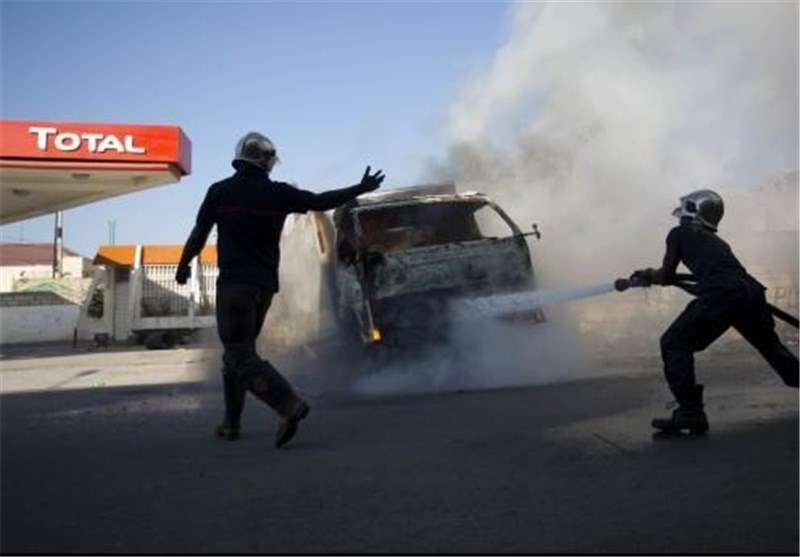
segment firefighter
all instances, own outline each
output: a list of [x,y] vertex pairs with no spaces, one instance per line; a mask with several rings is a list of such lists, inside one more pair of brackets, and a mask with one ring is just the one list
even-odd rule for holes
[[223,380],[225,416],[216,433],[225,440],[234,440],[239,437],[241,417],[247,390],[272,408],[280,417],[274,445],[281,448],[295,435],[300,421],[309,414],[309,406],[270,362],[260,358],[256,351],[256,343],[272,299],[278,291],[279,241],[287,214],[330,210],[380,186],[385,177],[381,170],[371,174],[368,166],[359,184],[318,194],[270,179],[270,173],[278,160],[275,145],[261,133],[249,132],[238,141],[232,163],[236,173],[210,186],[198,212],[196,222],[183,249],[176,276],[178,284],[185,284],[190,276],[190,263],[201,251],[213,226],[218,228],[218,275],[216,301],[217,330],[223,346]]
[[630,283],[643,286],[676,284],[676,268],[682,262],[693,274],[688,277],[694,284],[686,289],[696,296],[660,338],[660,344],[666,380],[678,404],[670,417],[653,419],[652,426],[664,433],[677,433],[687,430],[695,435],[705,433],[710,427],[703,407],[703,386],[696,383],[694,367],[694,353],[705,349],[732,326],[753,346],[757,349],[788,386],[798,388],[798,358],[781,343],[775,332],[773,317],[765,298],[765,287],[749,274],[733,253],[729,245],[717,235],[717,228],[724,212],[723,199],[712,190],[699,190],[682,197],[679,206],[672,212],[681,222],[666,235],[666,251],[661,268],[638,270],[630,277]]

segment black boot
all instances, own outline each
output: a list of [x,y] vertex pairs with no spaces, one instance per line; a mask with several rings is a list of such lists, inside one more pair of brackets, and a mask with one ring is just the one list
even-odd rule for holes
[[287,444],[295,435],[300,421],[308,416],[310,409],[307,403],[299,399],[290,412],[286,415],[281,417],[275,439],[275,446],[280,448]]
[[679,406],[669,418],[656,418],[652,420],[652,426],[664,433],[676,434],[686,430],[691,434],[698,435],[706,433],[709,429],[707,418],[703,410],[703,385],[696,385],[685,391],[675,393],[678,400]]
[[226,366],[222,371],[225,405],[225,416],[222,424],[218,426],[216,431],[218,436],[226,440],[235,440],[239,438],[240,432],[240,423],[241,417],[244,407],[246,392],[246,387],[241,379]]
[[287,380],[266,361],[264,367],[266,372],[250,381],[248,385],[251,392],[278,413],[280,420],[275,439],[275,446],[281,448],[293,438],[297,431],[299,422],[308,416],[310,408],[297,394]]

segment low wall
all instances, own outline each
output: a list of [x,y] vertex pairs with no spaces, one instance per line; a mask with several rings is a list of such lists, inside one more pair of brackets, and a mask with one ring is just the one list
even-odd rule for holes
[[79,317],[80,307],[51,292],[15,292],[0,294],[0,344],[64,341],[71,341]]

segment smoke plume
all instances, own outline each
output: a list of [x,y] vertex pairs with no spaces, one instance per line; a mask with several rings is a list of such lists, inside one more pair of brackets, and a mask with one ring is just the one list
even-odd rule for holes
[[541,271],[556,284],[573,283],[578,276],[590,281],[608,280],[618,273],[659,263],[665,232],[674,222],[669,215],[681,194],[707,186],[720,190],[755,184],[770,175],[796,169],[798,145],[798,7],[796,3],[624,2],[512,3],[510,34],[485,74],[465,84],[451,111],[448,130],[452,144],[450,162],[460,188],[484,190],[509,209],[518,222],[538,221],[545,239],[537,246]]
[[[420,182],[454,178],[460,191],[477,190],[489,194],[522,226],[537,222],[543,239],[530,242],[540,288],[556,288],[607,283],[636,269],[660,265],[667,231],[677,223],[670,215],[680,196],[695,189],[712,188],[724,195],[728,209],[719,231],[723,236],[751,240],[733,248],[751,272],[766,241],[772,248],[766,267],[784,274],[764,280],[793,294],[797,308],[798,28],[797,2],[520,2],[511,4],[509,34],[486,70],[462,85],[448,116],[449,160],[432,162]],[[590,338],[617,358],[640,350],[657,357],[657,336],[689,299],[682,291],[656,288],[586,299],[562,308],[545,308],[550,321],[531,328],[510,327],[496,322],[455,326],[450,345],[416,362],[398,363],[356,381],[356,391],[373,395],[539,384],[597,374],[597,366],[581,351]],[[756,187],[781,182],[781,189]]]
[[[510,34],[485,73],[464,85],[449,115],[450,159],[436,164],[425,179],[453,176],[461,191],[475,189],[489,194],[522,225],[537,222],[544,237],[531,245],[540,287],[560,288],[608,281],[639,268],[660,266],[666,232],[677,223],[670,215],[680,196],[698,188],[716,188],[728,201],[729,211],[720,230],[738,240],[750,239],[736,251],[750,269],[757,267],[766,241],[774,255],[760,266],[779,271],[777,290],[793,291],[796,312],[797,276],[784,271],[797,268],[798,67],[797,3],[526,2],[512,4]],[[366,393],[435,391],[535,384],[575,378],[600,372],[590,354],[619,358],[620,354],[657,353],[657,337],[689,298],[673,288],[592,298],[563,308],[546,308],[552,321],[526,330],[497,323],[465,324],[455,329],[450,344],[460,357],[433,356],[413,369],[390,368],[357,384]],[[752,231],[767,232],[778,213],[788,234],[756,237]],[[780,192],[762,186],[754,196],[743,190],[777,182],[786,185]]]

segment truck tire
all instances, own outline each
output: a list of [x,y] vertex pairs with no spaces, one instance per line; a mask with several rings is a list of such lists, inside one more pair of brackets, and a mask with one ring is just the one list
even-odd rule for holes
[[146,335],[144,342],[146,348],[150,350],[166,349],[173,348],[177,342],[177,335],[171,331],[154,331]]

